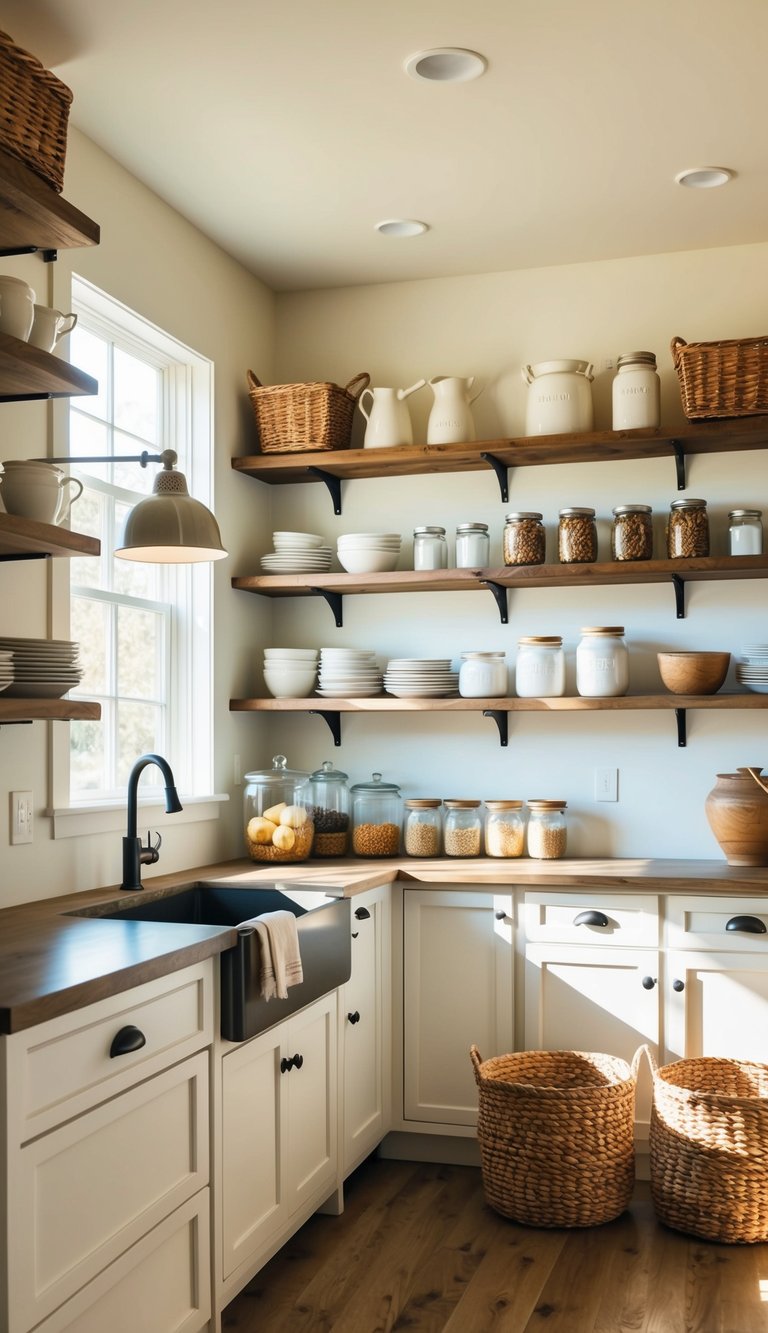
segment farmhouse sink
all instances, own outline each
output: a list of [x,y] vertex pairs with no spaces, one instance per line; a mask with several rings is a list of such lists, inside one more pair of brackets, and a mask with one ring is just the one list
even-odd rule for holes
[[[221,996],[221,1036],[230,1041],[243,1041],[282,1021],[285,1017],[349,980],[351,967],[350,901],[316,886],[304,889],[299,885],[281,884],[237,887],[197,883],[163,895],[144,897],[144,892],[128,900],[71,913],[115,920],[168,923],[169,931],[175,922],[237,928],[237,944],[220,954]],[[265,1001],[259,996],[259,951],[257,934],[249,919],[275,910],[289,910],[296,918],[304,981],[288,990],[288,998]]]

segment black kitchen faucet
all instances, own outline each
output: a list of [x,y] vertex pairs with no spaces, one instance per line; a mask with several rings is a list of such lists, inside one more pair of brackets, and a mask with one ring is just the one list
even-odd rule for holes
[[159,850],[162,840],[158,832],[156,844],[151,844],[149,832],[147,836],[147,846],[143,847],[137,833],[137,795],[138,783],[142,770],[152,763],[161,769],[165,783],[166,813],[175,813],[182,810],[170,765],[163,757],[153,753],[142,755],[135,763],[128,781],[127,804],[127,835],[123,839],[123,875],[121,890],[141,890],[141,864],[155,864],[159,859]]

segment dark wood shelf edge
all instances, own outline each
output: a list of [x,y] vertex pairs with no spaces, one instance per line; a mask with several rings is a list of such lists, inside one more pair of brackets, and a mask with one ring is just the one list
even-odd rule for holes
[[0,147],[0,248],[7,249],[33,246],[42,250],[78,248],[99,245],[101,228],[95,222],[71,204],[34,172],[6,150]]
[[69,558],[77,556],[99,556],[101,548],[100,541],[96,538],[65,528],[36,521],[0,512],[0,556],[12,558],[16,556],[64,557]]

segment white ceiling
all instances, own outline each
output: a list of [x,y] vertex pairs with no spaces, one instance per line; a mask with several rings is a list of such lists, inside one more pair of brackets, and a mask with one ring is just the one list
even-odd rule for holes
[[[217,0],[0,0],[0,27],[54,70],[75,92],[71,121],[274,289],[287,290],[497,271],[768,240],[768,0],[472,0]],[[414,51],[437,46],[469,47],[486,55],[489,69],[479,81],[456,85],[419,84],[404,73],[403,62]],[[737,177],[721,190],[685,191],[673,179],[685,166],[731,166]],[[425,220],[431,230],[420,239],[386,239],[373,230],[377,220],[404,216]]]

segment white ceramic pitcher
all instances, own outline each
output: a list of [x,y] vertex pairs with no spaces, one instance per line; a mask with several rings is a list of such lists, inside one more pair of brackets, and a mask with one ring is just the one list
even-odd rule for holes
[[[413,444],[412,425],[408,408],[404,400],[411,394],[425,385],[426,380],[422,379],[405,390],[389,387],[365,388],[357,401],[367,422],[364,439],[364,448],[393,447]],[[372,395],[369,411],[364,404],[366,394]]]
[[475,440],[475,428],[470,406],[482,391],[482,386],[472,393],[475,377],[464,378],[443,376],[438,376],[428,380],[436,398],[430,412],[427,429],[427,444],[438,444],[470,442]]

